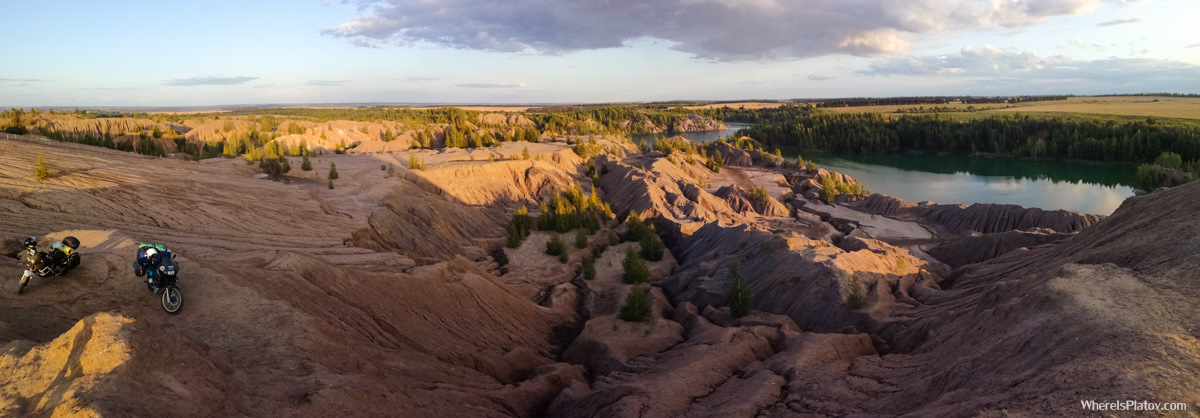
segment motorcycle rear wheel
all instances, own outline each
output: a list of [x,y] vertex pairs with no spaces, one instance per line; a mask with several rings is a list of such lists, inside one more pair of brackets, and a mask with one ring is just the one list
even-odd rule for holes
[[170,314],[177,314],[181,309],[183,305],[183,296],[178,287],[169,287],[164,290],[161,298],[163,310]]

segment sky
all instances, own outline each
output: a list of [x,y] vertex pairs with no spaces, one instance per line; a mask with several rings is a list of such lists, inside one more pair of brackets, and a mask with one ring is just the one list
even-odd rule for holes
[[874,96],[1093,94],[1152,92],[1200,93],[1200,1],[1194,0],[503,0],[364,0],[28,1],[0,0],[5,22],[0,31],[8,41],[0,65],[0,107],[190,106],[309,103],[584,103],[689,100],[777,99]]

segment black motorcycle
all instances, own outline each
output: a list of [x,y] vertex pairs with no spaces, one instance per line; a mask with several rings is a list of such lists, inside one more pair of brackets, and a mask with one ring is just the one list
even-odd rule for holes
[[33,277],[49,278],[65,274],[80,264],[81,257],[77,251],[80,242],[74,237],[68,236],[61,241],[53,244],[49,252],[42,252],[37,250],[37,239],[33,237],[27,238],[23,243],[27,249],[23,252],[26,258],[27,267],[20,280],[17,290],[17,294],[22,294],[25,288]]
[[139,244],[148,248],[155,248],[161,258],[156,269],[148,270],[142,267],[138,261],[134,261],[134,272],[139,277],[148,276],[147,283],[148,289],[157,294],[161,294],[161,301],[163,309],[170,314],[177,314],[183,306],[183,300],[181,289],[177,284],[177,276],[180,269],[173,253],[160,246],[152,246],[148,244]]

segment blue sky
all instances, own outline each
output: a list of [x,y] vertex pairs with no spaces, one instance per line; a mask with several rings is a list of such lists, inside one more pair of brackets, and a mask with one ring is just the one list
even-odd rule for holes
[[560,1],[535,0],[227,1],[179,2],[7,1],[1,7],[8,18],[0,30],[10,42],[0,66],[0,106],[196,106],[230,104],[384,102],[528,103],[924,95],[1091,94],[1164,91],[1200,94],[1200,2],[1189,0],[906,0],[659,0],[647,3],[624,0]]

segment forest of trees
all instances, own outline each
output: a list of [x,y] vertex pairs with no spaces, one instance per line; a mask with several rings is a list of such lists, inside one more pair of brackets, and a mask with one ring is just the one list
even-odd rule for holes
[[[717,120],[755,124],[741,132],[767,146],[864,154],[884,154],[911,151],[996,154],[1035,158],[1064,158],[1148,165],[1138,171],[1148,189],[1159,179],[1161,184],[1200,175],[1200,126],[1162,122],[1153,117],[1127,122],[1084,117],[1035,117],[1016,113],[964,121],[940,115],[917,114],[893,115],[831,112],[809,105],[786,105],[775,108],[750,109],[726,107],[689,109],[673,104],[642,105],[590,105],[542,107],[520,114],[533,124],[483,124],[480,111],[451,108],[365,108],[349,109],[309,108],[244,109],[231,112],[180,116],[163,114],[115,114],[142,119],[102,119],[113,114],[12,109],[0,113],[0,130],[16,134],[36,133],[58,141],[73,142],[160,156],[165,155],[161,139],[173,140],[178,150],[197,159],[248,155],[255,161],[269,152],[264,147],[280,135],[305,133],[306,129],[299,122],[342,120],[377,122],[396,120],[412,131],[393,132],[390,127],[379,133],[381,141],[393,140],[407,132],[416,147],[487,147],[510,141],[539,141],[546,136],[599,134],[625,137],[655,129],[678,132],[684,119],[693,114]],[[869,99],[839,99],[843,105],[944,103],[952,100],[977,103],[1063,99],[1067,96],[1026,96],[1018,97],[932,97]],[[225,124],[216,138],[190,141],[162,121],[182,123],[190,119],[220,119]],[[41,114],[68,114],[91,121],[92,128],[56,129],[54,124],[32,123]],[[272,154],[298,156],[305,153],[283,147]],[[669,141],[660,141],[655,148],[686,147]],[[338,146],[337,152],[357,144]],[[1167,160],[1159,160],[1164,153],[1171,153]],[[281,171],[272,165],[269,171]]]
[[1165,151],[1178,153],[1185,162],[1200,159],[1200,128],[1193,126],[1162,124],[1152,117],[1139,121],[1124,123],[1106,120],[1058,117],[1043,118],[1017,114],[962,121],[934,115],[908,115],[891,118],[875,113],[831,113],[809,107],[788,106],[775,109],[765,109],[753,118],[757,124],[741,132],[766,145],[796,147],[802,150],[823,150],[847,153],[876,154],[909,151],[964,153],[993,153],[1035,158],[1063,158],[1115,162],[1139,163],[1152,161]]
[[964,104],[984,104],[1003,103],[1010,104],[1039,101],[1065,100],[1070,96],[1060,95],[1047,95],[1043,96],[936,96],[914,97],[888,97],[874,98],[870,97],[823,99],[807,99],[797,100],[798,103],[805,103],[820,108],[873,106],[888,105],[939,105],[960,102]]

